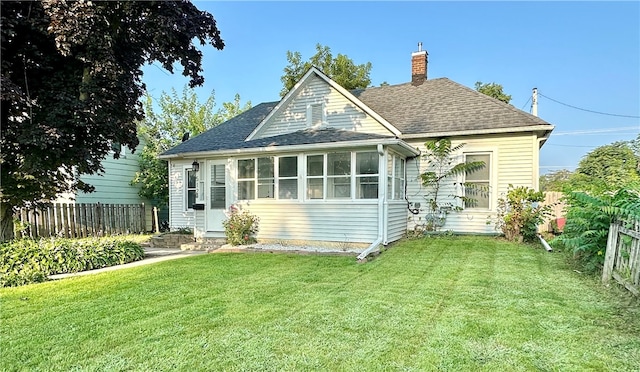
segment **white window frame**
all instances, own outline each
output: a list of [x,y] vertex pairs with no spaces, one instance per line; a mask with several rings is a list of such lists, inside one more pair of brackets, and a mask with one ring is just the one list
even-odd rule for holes
[[[388,171],[387,178],[387,198],[390,200],[405,200],[406,170],[406,159],[394,153],[388,152],[387,167],[388,169],[390,160],[391,171],[387,170]],[[396,172],[396,165],[399,161],[402,165],[402,168],[400,172]],[[396,181],[399,181],[400,190],[396,190]]]
[[[379,155],[377,151],[373,150],[367,151],[353,151],[352,154],[352,183],[354,187],[353,199],[362,200],[376,200],[380,198],[380,166]],[[374,163],[377,168],[377,173],[373,174],[357,174],[357,154],[367,153],[374,154]],[[358,197],[359,192],[358,187],[358,178],[373,178],[374,176],[377,180],[376,184],[377,186],[377,194],[375,198],[362,198]]]
[[[254,198],[250,199],[240,199],[240,195],[238,194],[238,200],[243,201],[258,200],[262,201],[269,200],[285,200],[289,201],[300,200],[300,158],[300,154],[295,154],[291,155],[271,156],[260,156],[236,159],[236,179],[238,192],[240,188],[240,182],[253,182],[254,191],[253,192]],[[260,178],[258,176],[258,158],[268,158],[273,159],[274,174],[273,175],[273,197],[259,197],[259,182]],[[293,157],[297,159],[296,176],[279,177],[279,162],[280,158],[288,158]],[[297,198],[280,198],[280,180],[296,180],[297,194]],[[244,160],[252,160],[254,163],[254,173],[252,178],[239,178],[239,162]]]
[[488,172],[489,176],[487,180],[480,180],[466,181],[466,172],[463,176],[462,185],[462,195],[466,195],[466,189],[464,185],[466,182],[472,183],[488,183],[488,208],[482,207],[470,207],[463,204],[464,210],[475,211],[491,211],[495,209],[495,200],[494,191],[496,187],[496,181],[494,176],[495,172],[495,168],[496,150],[470,150],[468,149],[463,152],[463,161],[466,162],[468,155],[489,155],[489,164],[486,165],[490,168]]
[[[183,194],[184,210],[187,211],[193,211],[193,207],[189,207],[189,191],[195,191],[194,205],[198,203],[198,172],[195,172],[191,166],[183,167],[184,187],[184,196]],[[196,177],[195,183],[195,187],[191,188],[189,186],[189,172],[194,172]]]
[[[377,200],[384,195],[380,194],[383,186],[380,183],[381,173],[379,158],[377,164],[378,170],[376,174],[357,174],[357,153],[375,153],[377,158],[379,155],[375,149],[369,150],[357,150],[335,151],[328,153],[313,153],[305,154],[303,158],[304,164],[304,175],[302,176],[304,187],[304,201],[368,201]],[[350,161],[350,171],[349,175],[328,175],[328,155],[331,153],[348,153]],[[375,177],[377,181],[378,192],[376,198],[358,198],[357,179],[365,177]],[[350,193],[349,197],[328,197],[329,180],[333,178],[344,178],[349,177],[349,187]],[[316,176],[308,176],[308,157],[322,156],[323,162],[323,171],[322,175]],[[309,198],[309,179],[321,179],[323,183],[322,198]]]

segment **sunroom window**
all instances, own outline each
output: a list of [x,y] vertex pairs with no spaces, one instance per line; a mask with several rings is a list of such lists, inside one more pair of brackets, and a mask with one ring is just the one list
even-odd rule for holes
[[291,156],[289,157],[279,157],[278,162],[278,179],[279,199],[298,199],[298,160],[297,156]]
[[357,198],[360,199],[374,199],[378,198],[378,178],[379,180],[378,171],[378,160],[379,156],[377,152],[360,152],[356,154],[356,172],[355,179]]
[[351,152],[340,152],[338,153],[331,153],[327,154],[327,199],[350,198],[351,196]]
[[238,160],[238,199],[243,200],[264,199],[298,199],[298,160],[297,156],[286,156],[282,157],[266,157]]
[[264,158],[257,158],[258,166],[258,198],[275,198],[274,190],[275,184],[274,161],[274,157],[268,157]]
[[401,200],[404,198],[405,180],[405,159],[399,157],[399,156],[390,154],[388,158],[387,169],[387,195],[390,200]]
[[311,155],[307,157],[307,199],[324,199],[324,155]]
[[250,200],[255,199],[255,159],[243,159],[238,161],[238,198],[241,200]]

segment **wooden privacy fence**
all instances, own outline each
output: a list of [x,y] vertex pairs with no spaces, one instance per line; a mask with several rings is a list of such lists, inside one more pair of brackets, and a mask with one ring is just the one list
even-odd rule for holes
[[541,204],[551,206],[551,211],[550,216],[546,218],[544,222],[538,227],[538,232],[545,232],[552,231],[551,224],[552,221],[565,217],[564,211],[565,205],[564,201],[562,199],[564,193],[552,191],[550,192],[545,192],[545,201]]
[[618,221],[610,226],[603,270],[602,282],[607,285],[612,278],[624,286],[636,296],[640,296],[640,221],[636,221],[632,223],[625,223]]
[[145,208],[145,204],[76,204],[56,203],[40,208],[20,208],[14,216],[16,229],[16,236],[30,237],[34,238],[55,236],[59,237],[76,238],[93,236],[95,237],[119,234],[140,233],[147,231]]

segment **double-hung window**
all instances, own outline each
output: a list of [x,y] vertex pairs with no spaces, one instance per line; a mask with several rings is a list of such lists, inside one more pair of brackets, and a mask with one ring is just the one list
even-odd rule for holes
[[401,200],[404,198],[405,180],[405,159],[399,157],[399,156],[390,154],[388,158],[387,167],[387,197],[391,200]]
[[186,188],[185,189],[186,194],[185,197],[186,210],[192,209],[194,204],[196,203],[197,193],[197,172],[192,169],[185,169]]
[[264,199],[298,199],[298,163],[297,156],[284,156],[282,157],[266,157],[238,160],[238,199],[243,200]]
[[309,155],[306,159],[306,168],[307,182],[306,186],[307,190],[307,199],[324,199],[324,176],[325,172],[324,163],[325,155]]
[[465,197],[469,199],[465,204],[465,208],[482,209],[490,209],[491,205],[490,195],[491,179],[491,153],[465,153],[465,163],[482,161],[485,165],[484,168],[471,172],[467,172],[465,175]]
[[278,199],[298,199],[298,160],[297,156],[291,156],[287,157],[278,157]]
[[256,176],[255,172],[256,166],[256,159],[242,159],[238,161],[238,200],[251,200],[255,199],[255,194]]
[[306,155],[306,198],[310,200],[315,199],[378,199],[379,179],[379,167],[378,162],[379,156],[376,151],[370,152],[338,152],[319,155]]
[[358,152],[356,155],[356,172],[355,176],[356,192],[356,197],[359,199],[378,199],[378,180],[379,156],[377,152]]
[[327,153],[327,199],[351,198],[351,153],[348,152]]

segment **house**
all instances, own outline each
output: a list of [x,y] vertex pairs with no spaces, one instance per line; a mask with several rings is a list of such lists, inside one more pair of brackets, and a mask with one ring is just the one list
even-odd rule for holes
[[[138,170],[139,172],[139,156],[144,145],[143,141],[141,140],[134,152],[128,148],[119,144],[112,144],[110,152],[101,163],[104,169],[104,173],[89,174],[81,175],[80,180],[95,187],[94,192],[88,193],[80,191],[62,194],[54,201],[57,203],[79,204],[83,203],[90,204],[96,203],[107,204],[134,204],[149,203],[138,195],[139,187],[130,184]],[[114,158],[114,152],[119,152],[119,158]]]
[[[427,79],[427,51],[420,50],[411,57],[411,83],[347,91],[316,68],[311,68],[284,98],[276,102],[262,103],[230,120],[165,152],[161,157],[168,160],[170,176],[170,223],[172,228],[193,227],[197,238],[224,237],[225,210],[234,203],[260,217],[259,240],[300,241],[316,244],[330,242],[362,247],[364,255],[377,247],[400,239],[407,230],[427,220],[424,192],[419,175],[426,167],[421,156],[426,141],[447,136],[454,144],[465,143],[458,158],[486,161],[486,168],[463,181],[479,183],[491,190],[475,206],[447,214],[442,229],[468,233],[495,233],[494,226],[487,223],[487,216],[495,215],[497,199],[506,192],[509,184],[538,188],[539,150],[553,129],[552,125],[536,117],[445,78]],[[450,187],[449,194],[465,192]]]

